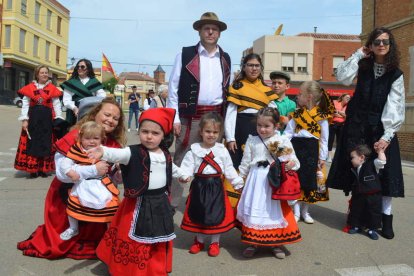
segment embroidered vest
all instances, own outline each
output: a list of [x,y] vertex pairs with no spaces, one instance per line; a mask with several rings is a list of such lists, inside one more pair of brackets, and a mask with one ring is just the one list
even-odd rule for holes
[[[189,47],[183,47],[182,52],[182,65],[178,89],[178,107],[180,116],[191,116],[196,114],[197,110],[198,99],[200,91],[200,60],[198,50],[199,44]],[[221,64],[221,68],[223,75],[222,89],[223,91],[223,107],[224,107],[226,99],[230,78],[230,67],[231,63],[229,55],[219,47]]]
[[384,131],[381,119],[382,113],[388,97],[393,82],[399,78],[403,74],[401,70],[397,69],[387,72],[382,76],[376,79],[375,78],[372,67],[365,70],[360,69],[358,73],[358,79],[354,95],[349,103],[346,111],[347,117],[347,121],[357,124],[365,122],[372,126],[378,139],[382,135]]
[[[123,184],[124,182],[124,196],[127,197],[134,198],[143,195],[147,190],[149,186],[150,168],[151,161],[148,150],[144,146],[140,145],[133,145],[129,146],[131,151],[131,157],[129,163],[126,165],[121,165]],[[166,160],[167,188],[168,192],[170,191],[172,176],[172,158],[170,154],[167,150],[163,150]]]
[[94,93],[100,89],[103,89],[103,85],[95,78],[90,78],[88,82],[84,85],[80,80],[79,78],[73,78],[68,80],[61,84],[61,88],[64,89],[68,90],[74,94],[72,98],[76,105],[77,107],[79,104],[79,100],[83,99],[83,98],[92,96],[96,95]]

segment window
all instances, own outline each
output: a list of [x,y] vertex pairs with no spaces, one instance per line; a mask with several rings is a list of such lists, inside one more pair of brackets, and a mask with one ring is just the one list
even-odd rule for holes
[[4,30],[5,34],[4,43],[4,47],[6,48],[10,48],[11,46],[11,25],[5,25]]
[[52,10],[51,12],[48,8],[47,12],[46,25],[47,29],[51,30],[51,24]]
[[25,40],[26,38],[26,31],[22,29],[20,29],[20,41],[19,48],[20,52],[25,52],[26,50],[25,46],[26,42]]
[[12,70],[9,69],[11,68],[8,68],[4,70],[4,89],[9,90],[13,90],[13,82],[14,84],[13,77],[14,75]]
[[307,54],[298,54],[297,59],[297,72],[306,73],[307,73]]
[[50,51],[50,42],[46,41],[45,50],[45,60],[48,61],[50,60],[50,55],[49,57]]
[[27,0],[21,0],[21,13],[22,15],[26,15],[27,13]]
[[38,2],[36,2],[35,5],[35,22],[39,24],[41,23],[40,20],[40,14],[41,4]]
[[344,57],[342,56],[334,56],[333,59],[333,74],[336,74],[337,69],[339,64],[340,64],[344,61]]
[[294,54],[282,54],[282,70],[288,72],[293,72],[294,66]]
[[6,8],[7,10],[11,10],[12,8],[13,1],[11,0],[7,0]]
[[61,48],[58,46],[56,46],[56,64],[60,64],[60,52]]
[[20,88],[26,85],[29,81],[29,76],[28,72],[26,72],[20,71],[18,74],[18,88]]
[[61,30],[62,18],[58,16],[57,19],[57,34],[61,35],[59,34],[61,34]]
[[34,34],[33,45],[33,56],[38,57],[39,55],[38,51],[39,37],[35,35]]

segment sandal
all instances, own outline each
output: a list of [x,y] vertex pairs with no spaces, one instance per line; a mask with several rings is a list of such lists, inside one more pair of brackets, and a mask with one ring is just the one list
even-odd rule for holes
[[245,258],[250,258],[254,256],[258,249],[259,248],[254,246],[250,246],[245,249],[244,250],[242,254]]
[[60,238],[65,241],[69,240],[80,233],[79,232],[78,230],[74,230],[74,229],[69,228],[67,229],[63,232],[60,234]]
[[280,247],[273,247],[272,250],[273,255],[277,258],[279,259],[283,259],[287,256],[286,255],[282,248]]

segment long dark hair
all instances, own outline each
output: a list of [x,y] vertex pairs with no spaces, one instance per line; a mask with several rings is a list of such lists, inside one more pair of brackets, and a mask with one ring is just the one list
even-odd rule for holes
[[[400,60],[400,53],[394,37],[390,30],[384,27],[375,28],[370,34],[364,46],[366,47],[370,47],[375,39],[383,33],[388,33],[390,42],[389,48],[389,52],[385,55],[384,60],[384,65],[387,71],[391,71],[395,69],[399,68]],[[363,59],[360,62],[360,67],[364,69],[372,68],[375,58],[373,55],[371,58]]]
[[71,79],[74,78],[78,78],[79,76],[78,71],[79,63],[83,61],[86,65],[88,71],[87,74],[89,78],[94,78],[95,76],[95,75],[91,61],[87,59],[83,58],[84,59],[81,59],[77,62],[72,74]]
[[264,68],[261,57],[257,54],[256,53],[253,53],[249,54],[243,58],[241,66],[241,70],[233,82],[235,83],[243,79],[246,79],[246,74],[243,69],[244,69],[249,60],[255,59],[260,62],[261,72],[259,76],[258,79],[260,79],[263,84],[263,85],[267,86],[268,85],[264,82],[263,73]]

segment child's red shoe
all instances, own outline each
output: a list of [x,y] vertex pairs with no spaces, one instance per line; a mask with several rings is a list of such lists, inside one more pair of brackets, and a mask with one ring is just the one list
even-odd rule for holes
[[219,255],[220,251],[219,244],[218,242],[213,242],[215,243],[211,243],[208,250],[208,255],[212,257],[215,257]]
[[190,247],[189,252],[192,254],[196,254],[200,252],[200,251],[204,249],[204,243],[200,243],[197,239],[196,237],[194,240],[194,241],[193,245]]

